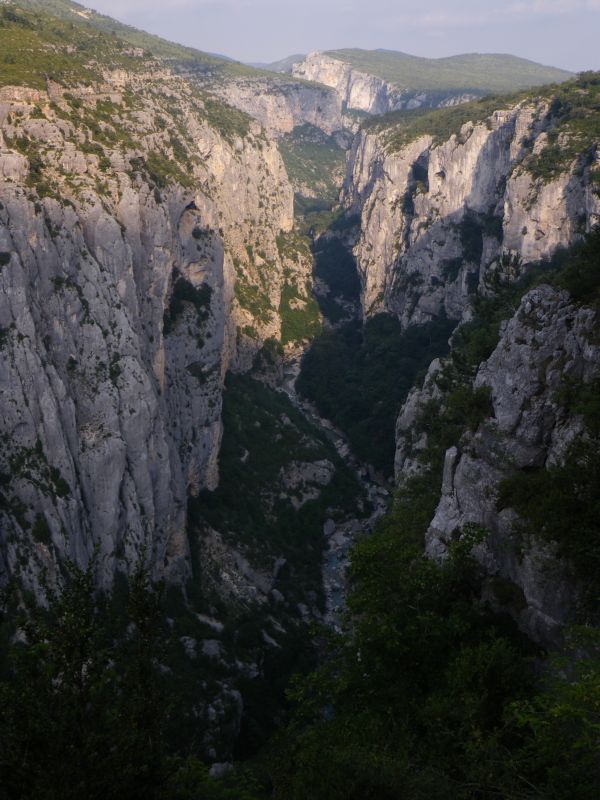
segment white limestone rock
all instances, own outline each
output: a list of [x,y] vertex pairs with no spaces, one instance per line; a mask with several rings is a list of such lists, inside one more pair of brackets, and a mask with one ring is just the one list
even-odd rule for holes
[[547,106],[522,104],[496,112],[484,121],[466,124],[446,141],[434,142],[431,136],[421,136],[397,149],[390,144],[393,126],[372,133],[369,128],[357,134],[349,157],[343,199],[349,214],[360,216],[360,234],[354,250],[362,286],[362,305],[364,317],[384,310],[396,314],[404,326],[426,322],[444,313],[451,319],[460,320],[474,291],[486,292],[495,279],[512,278],[532,263],[551,257],[559,246],[566,246],[600,221],[600,198],[594,188],[594,168],[585,154],[564,165],[564,172],[546,182],[529,174],[526,160],[531,140],[545,146],[545,127],[551,124]]
[[[458,447],[451,447],[446,454],[440,501],[426,537],[428,554],[438,560],[446,557],[450,543],[469,525],[481,526],[486,532],[484,540],[474,548],[474,555],[481,564],[492,586],[498,579],[513,587],[522,596],[522,604],[508,609],[526,633],[544,645],[557,644],[562,626],[568,622],[575,608],[577,593],[563,563],[557,560],[552,547],[538,540],[524,542],[515,529],[516,516],[510,509],[497,510],[498,483],[516,469],[547,466],[561,461],[568,447],[582,430],[581,420],[565,411],[557,402],[557,393],[565,376],[586,383],[599,373],[600,346],[593,334],[596,323],[593,309],[573,305],[567,293],[542,285],[526,294],[514,316],[510,319],[494,352],[479,368],[473,386],[490,388],[493,413],[474,434],[466,433]],[[406,408],[400,416],[405,420],[410,413]]]

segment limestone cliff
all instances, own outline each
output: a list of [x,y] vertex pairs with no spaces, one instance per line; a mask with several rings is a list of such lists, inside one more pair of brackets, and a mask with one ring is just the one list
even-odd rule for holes
[[[437,559],[445,559],[452,544],[473,525],[483,533],[473,552],[485,572],[484,590],[493,605],[511,613],[528,636],[547,646],[558,643],[563,625],[574,621],[578,602],[577,581],[558,557],[556,547],[545,540],[520,534],[519,519],[511,507],[499,507],[499,490],[502,480],[516,471],[543,468],[562,463],[572,444],[583,436],[583,418],[569,411],[560,400],[565,381],[588,386],[600,373],[600,350],[597,337],[597,316],[592,308],[575,305],[567,293],[543,284],[525,294],[513,316],[505,322],[498,344],[488,359],[480,364],[469,390],[489,393],[490,404],[484,419],[472,430],[466,429],[457,444],[449,448],[445,455],[440,500],[426,538],[428,554]],[[424,468],[422,456],[430,442],[420,420],[423,411],[432,401],[443,415],[447,402],[448,371],[451,361],[433,363],[422,388],[413,390],[398,418],[396,468],[399,482]]]
[[295,127],[309,124],[329,135],[342,129],[345,125],[342,113],[342,103],[338,94],[332,88],[305,81],[274,77],[270,78],[244,78],[228,81],[219,87],[213,87],[226,102],[257,119],[272,136],[278,137],[292,132]]
[[[247,362],[268,336],[279,336],[283,266],[276,239],[292,226],[292,192],[277,148],[249,118],[220,104],[140,54],[132,69],[105,70],[101,80],[65,88],[49,82],[47,91],[5,86],[0,93],[0,288],[1,515],[1,578],[20,573],[30,586],[42,565],[51,569],[66,555],[83,564],[96,547],[100,548],[101,583],[108,584],[115,569],[145,548],[157,570],[175,577],[187,574],[186,496],[217,484],[222,382],[228,366]],[[294,281],[294,264],[289,265],[287,282]]]
[[430,91],[419,89],[402,88],[377,76],[360,70],[346,62],[319,51],[311,52],[304,60],[292,66],[292,76],[323,84],[334,89],[345,108],[372,114],[382,114],[401,109],[413,109],[423,107],[439,107],[465,102],[478,95],[462,91]]
[[[404,325],[424,322],[444,312],[450,319],[460,319],[472,292],[484,292],[498,280],[518,274],[524,265],[546,258],[600,221],[600,197],[597,190],[600,163],[593,123],[582,134],[559,109],[568,103],[559,95],[544,94],[507,101],[505,108],[496,108],[497,101],[484,101],[406,119],[387,118],[365,126],[356,138],[349,158],[344,200],[350,214],[360,214],[360,233],[355,252],[361,277],[363,311],[366,316],[386,309],[396,314]],[[590,120],[594,116],[593,89],[565,83],[564,93],[580,91],[588,108]]]

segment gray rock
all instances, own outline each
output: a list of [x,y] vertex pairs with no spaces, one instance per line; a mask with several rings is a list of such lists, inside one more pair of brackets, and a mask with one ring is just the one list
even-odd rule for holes
[[[80,101],[93,109],[97,97],[111,97],[124,125],[136,125],[135,149],[102,147],[106,163],[79,148],[85,133],[50,109],[46,92],[6,86],[0,90],[0,250],[6,263],[0,264],[0,435],[11,444],[0,453],[0,471],[10,471],[9,504],[0,511],[0,583],[19,572],[26,585],[36,591],[36,576],[42,567],[55,574],[57,562],[67,556],[83,565],[99,547],[99,584],[109,586],[116,570],[136,562],[143,549],[156,574],[179,582],[189,575],[186,517],[187,497],[217,485],[223,378],[228,367],[248,365],[266,338],[280,336],[279,302],[284,270],[304,287],[312,266],[305,261],[283,263],[276,237],[292,228],[293,193],[277,148],[253,122],[247,137],[226,138],[205,121],[202,102],[192,97],[185,81],[165,72],[165,93],[160,97],[134,75],[107,73],[105,89],[81,88]],[[189,187],[170,180],[158,191],[140,163],[152,151],[171,156],[169,135],[154,126],[157,113],[168,121],[172,112],[161,97],[174,96],[186,121],[185,140],[195,158]],[[272,267],[268,291],[273,314],[257,318],[235,298],[235,280],[259,285],[262,268],[245,243],[256,242]],[[25,135],[42,145],[44,177],[56,196],[28,187],[29,160],[7,144]],[[197,310],[189,301],[172,308],[171,296],[183,278],[205,297],[205,307]],[[134,112],[122,103],[122,90],[131,84],[139,101]],[[67,104],[60,87],[52,85],[52,100],[60,106]],[[33,103],[46,110],[44,119],[32,115]],[[236,332],[251,325],[254,338]],[[17,457],[19,469],[8,469]]]
[[561,629],[571,618],[577,604],[577,588],[568,577],[565,565],[557,559],[552,547],[541,541],[523,541],[515,532],[516,515],[509,509],[498,512],[496,501],[499,482],[516,469],[560,462],[569,445],[582,430],[582,420],[562,410],[555,397],[565,375],[586,383],[599,373],[600,365],[600,346],[592,334],[596,327],[593,309],[573,305],[566,293],[541,285],[527,294],[505,328],[498,345],[488,360],[481,365],[474,380],[474,387],[488,386],[491,391],[493,417],[446,452],[440,501],[426,536],[427,553],[433,558],[445,559],[451,540],[469,524],[481,526],[486,532],[485,540],[474,548],[474,554],[491,580],[500,580],[520,593],[523,602],[507,609],[529,636],[546,646],[559,643]]
[[422,106],[450,105],[474,99],[474,95],[448,92],[443,97],[430,95],[419,90],[403,89],[380,78],[357,69],[351,65],[324,52],[316,51],[311,53],[303,60],[294,64],[291,73],[296,77],[320,83],[333,88],[344,107],[374,114],[384,114],[394,110],[418,108]]
[[[362,306],[364,317],[384,310],[396,314],[404,326],[423,323],[444,312],[450,319],[461,320],[473,291],[488,292],[496,277],[513,278],[528,264],[546,258],[600,221],[600,197],[594,192],[593,171],[598,163],[583,166],[583,157],[565,165],[564,172],[548,183],[534,178],[521,163],[527,152],[524,143],[532,139],[539,149],[546,145],[546,129],[553,124],[546,101],[500,108],[485,121],[465,124],[458,134],[438,143],[423,135],[396,150],[387,143],[394,132],[393,125],[374,133],[367,129],[357,134],[349,156],[343,199],[349,214],[360,214],[360,233],[354,249],[362,285]],[[481,247],[472,247],[465,258],[464,237],[474,240],[480,237]]]
[[275,79],[240,78],[226,82],[216,89],[226,101],[257,119],[270,134],[276,137],[292,132],[294,128],[308,123],[328,134],[341,130],[344,124],[342,113],[342,102],[337,92],[325,86],[310,85],[300,81],[279,77]]
[[221,779],[230,773],[233,769],[233,764],[228,762],[218,763],[218,762],[212,764],[209,770],[209,777],[213,779]]

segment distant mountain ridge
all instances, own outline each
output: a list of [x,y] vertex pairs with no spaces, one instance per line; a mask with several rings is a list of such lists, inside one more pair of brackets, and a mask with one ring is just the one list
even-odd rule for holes
[[248,65],[254,68],[281,73],[291,74],[294,65],[301,62],[306,58],[306,54],[295,54],[273,62],[249,62]]
[[326,55],[349,64],[355,68],[406,88],[428,90],[465,90],[485,92],[503,92],[548,83],[563,82],[574,75],[569,71],[537,63],[527,59],[507,54],[491,54],[469,53],[440,58],[425,58],[391,50],[364,50],[357,48],[324,51]]
[[[104,35],[116,36],[146,56],[152,55],[167,67],[199,87],[258,120],[268,132],[276,136],[289,133],[297,126],[308,124],[315,125],[328,134],[343,127],[341,102],[337,93],[321,84],[310,84],[289,74],[252,67],[231,59],[227,56],[203,51],[175,43],[118,21],[70,0],[21,0],[15,5],[26,11],[51,16],[63,22],[72,23],[78,28],[90,28]],[[18,77],[19,70],[13,68],[11,72]]]

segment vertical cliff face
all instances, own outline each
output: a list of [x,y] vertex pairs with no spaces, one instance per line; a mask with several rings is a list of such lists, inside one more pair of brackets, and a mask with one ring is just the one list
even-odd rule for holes
[[[497,608],[509,612],[532,639],[545,645],[559,644],[563,627],[581,614],[585,571],[559,536],[545,533],[547,520],[528,527],[523,492],[549,492],[552,470],[563,469],[565,476],[584,467],[590,437],[584,400],[596,384],[600,370],[597,311],[593,294],[566,279],[572,258],[589,283],[597,269],[597,233],[593,233],[584,258],[572,253],[566,260],[552,257],[594,229],[600,220],[597,110],[594,101],[598,85],[583,78],[559,97],[523,102],[504,112],[496,112],[483,123],[466,123],[446,141],[402,129],[359,137],[350,166],[348,200],[351,209],[362,208],[361,237],[356,249],[363,281],[364,314],[384,308],[397,313],[404,325],[416,325],[442,313],[460,322],[451,339],[450,357],[432,362],[422,386],[413,389],[396,420],[396,476],[400,485],[425,470],[441,484],[439,501],[425,538],[429,556],[445,560],[457,542],[473,537],[473,553],[481,568],[484,595]],[[572,386],[580,405],[564,399]],[[537,475],[537,489],[526,489],[533,475]],[[574,506],[588,503],[583,494]],[[557,287],[571,286],[573,295]]]
[[[502,499],[502,481],[516,474],[524,482],[526,473],[562,464],[575,443],[587,440],[583,418],[564,403],[565,386],[576,385],[580,396],[600,375],[600,350],[597,337],[598,319],[592,308],[575,304],[568,293],[543,284],[525,294],[512,316],[504,322],[496,348],[463,385],[462,407],[478,395],[482,407],[481,421],[471,424],[445,453],[440,500],[426,536],[426,552],[435,559],[446,559],[452,546],[470,529],[480,531],[473,553],[483,570],[485,593],[493,605],[512,614],[523,630],[535,641],[555,646],[565,624],[574,621],[580,599],[579,581],[560,554],[556,542],[526,533],[509,499]],[[432,364],[422,387],[413,389],[397,421],[396,473],[400,484],[427,467],[427,451],[433,442],[423,418],[429,407],[443,419],[452,400],[447,387],[452,386],[453,358]]]
[[385,114],[394,110],[452,105],[473,99],[476,95],[472,93],[461,91],[436,92],[419,89],[402,88],[394,83],[356,68],[350,64],[323,52],[316,51],[292,66],[292,74],[296,77],[323,84],[334,89],[345,108],[373,114]]
[[271,78],[250,78],[228,81],[217,89],[220,96],[230,104],[257,119],[270,135],[277,137],[292,132],[295,127],[309,124],[329,135],[343,128],[342,101],[338,93],[331,88],[303,81],[275,77]]
[[[180,578],[187,572],[186,497],[217,485],[222,383],[228,366],[247,361],[269,335],[279,335],[283,268],[276,239],[292,226],[292,192],[277,148],[249,118],[208,98],[155,64],[141,63],[138,71],[106,70],[101,82],[67,91],[51,83],[47,91],[5,86],[0,95],[1,152],[0,157],[0,361],[3,452],[0,456],[1,484],[2,576],[20,573],[29,584],[43,565],[51,569],[66,555],[82,563],[99,547],[102,584],[109,584],[115,568],[145,548],[157,570]],[[252,324],[250,334],[236,331]]]
[[390,88],[382,79],[366,74],[354,69],[350,65],[319,52],[315,52],[308,55],[304,61],[293,65],[292,74],[297,77],[321,83],[333,88],[347,108],[378,114],[392,110],[390,99]]
[[[470,295],[503,278],[517,275],[523,265],[546,258],[600,221],[600,198],[597,192],[599,161],[593,136],[580,137],[557,120],[551,97],[519,102],[509,108],[492,112],[488,101],[453,110],[439,112],[429,134],[426,119],[368,126],[357,135],[349,161],[344,200],[350,212],[361,214],[360,237],[355,249],[363,287],[362,298],[364,315],[387,309],[398,315],[404,325],[422,323],[442,313],[458,321],[466,307]],[[562,137],[560,153],[555,152],[557,137]]]

